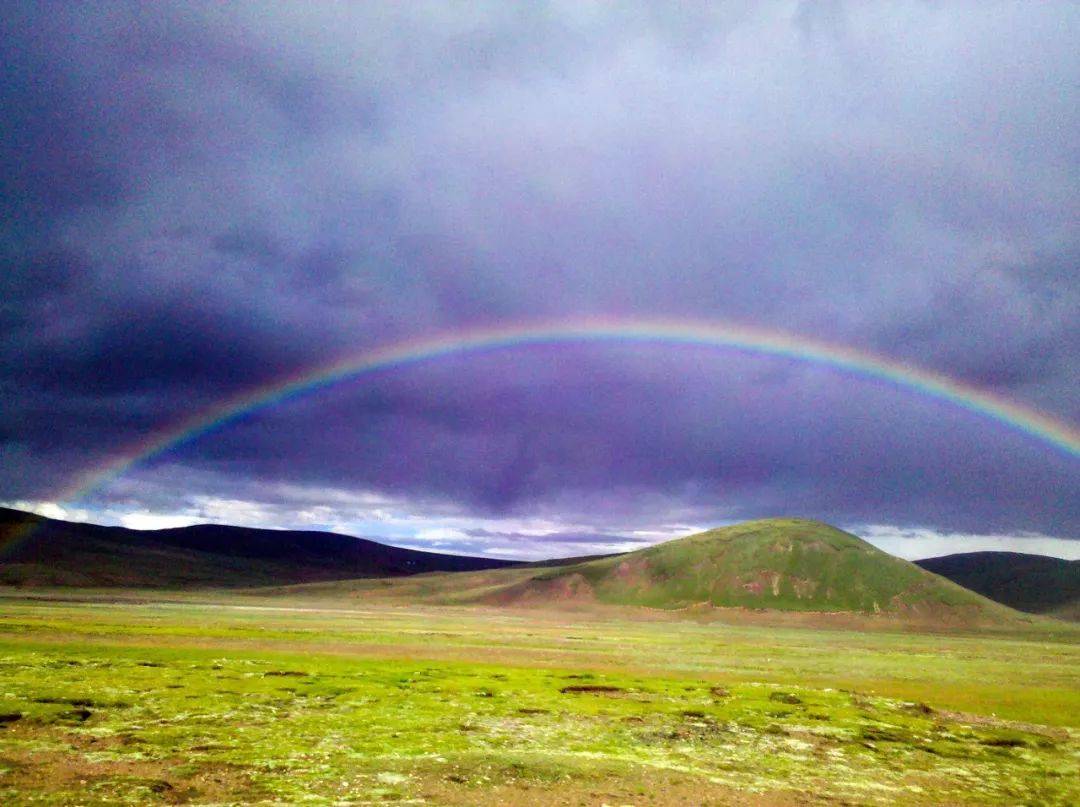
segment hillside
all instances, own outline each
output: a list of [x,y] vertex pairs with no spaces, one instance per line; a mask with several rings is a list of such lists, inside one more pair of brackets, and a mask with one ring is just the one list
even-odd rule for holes
[[144,531],[55,520],[0,507],[0,584],[27,586],[115,586],[169,588],[192,587],[250,587],[369,577],[390,577],[440,571],[467,571],[505,567],[513,564],[506,561],[431,553],[399,548],[349,536],[323,532],[271,530],[212,525]]
[[[819,522],[795,519],[769,519],[716,529],[625,554],[528,564],[415,551],[334,533],[258,529],[213,525],[143,531],[59,521],[0,507],[0,584],[24,586],[275,589],[281,593],[333,594],[383,601],[537,606],[590,604],[636,606],[668,610],[706,606],[813,612],[887,613],[925,618],[943,615],[994,617],[1015,613],[957,584],[966,581],[1011,594],[1013,601],[1048,612],[1075,606],[1075,563],[1061,568],[1031,560],[1019,564],[966,555],[920,562],[944,569],[941,575],[889,555],[855,536]],[[1060,592],[1073,590],[1072,600]]]
[[769,519],[716,529],[623,555],[544,571],[495,595],[497,599],[589,598],[602,603],[667,608],[681,608],[700,604],[795,610],[926,613],[942,609],[993,610],[994,606],[978,595],[882,551],[855,536],[819,522],[793,519]]
[[917,565],[991,599],[1016,609],[1033,613],[1048,614],[1076,620],[1080,618],[1080,562],[1023,553],[989,551],[985,552],[963,553],[916,561]]
[[907,562],[887,554],[856,537],[820,522],[791,519],[770,519],[717,529],[625,554],[557,566],[512,568],[456,575],[421,575],[402,580],[373,580],[295,587],[278,593],[336,598],[349,597],[370,601],[539,606],[592,604],[638,606],[668,610],[709,606],[809,612],[883,613],[931,621],[944,617],[990,621],[1017,617],[1017,613]]

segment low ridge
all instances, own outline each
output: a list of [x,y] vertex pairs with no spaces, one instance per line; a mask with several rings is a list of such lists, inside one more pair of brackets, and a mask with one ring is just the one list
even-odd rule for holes
[[474,557],[447,555],[394,547],[364,539],[327,532],[272,530],[206,524],[162,530],[136,530],[57,520],[0,507],[0,584],[25,586],[134,587],[165,588],[202,587],[251,587],[370,577],[390,577],[441,571],[471,571],[512,566],[513,562]]
[[1080,561],[1022,553],[994,551],[963,553],[915,561],[919,566],[1000,603],[1022,611],[1050,615],[1080,621]]

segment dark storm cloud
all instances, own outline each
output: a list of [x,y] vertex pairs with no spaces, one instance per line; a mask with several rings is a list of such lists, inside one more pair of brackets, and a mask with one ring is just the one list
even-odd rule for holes
[[[852,523],[880,521],[944,524],[969,531],[1038,529],[1066,535],[1079,517],[1073,459],[948,404],[913,399],[910,394],[825,371],[789,367],[773,378],[759,377],[758,361],[706,354],[691,368],[671,349],[612,368],[612,351],[562,349],[513,354],[513,362],[475,359],[447,368],[414,369],[376,382],[377,390],[341,388],[316,399],[255,416],[227,432],[178,452],[185,461],[210,470],[243,458],[245,470],[277,481],[295,476],[330,487],[344,480],[402,495],[420,491],[468,504],[479,512],[506,514],[529,508],[537,498],[560,497],[572,517],[605,520],[630,511],[648,520],[655,500],[642,507],[643,493],[661,491],[694,507],[707,524],[710,508],[743,517],[793,512]],[[670,371],[657,378],[655,367],[667,356]],[[559,371],[551,373],[552,353],[558,353]]]
[[[372,346],[475,325],[586,315],[735,320],[859,347],[930,368],[1076,423],[1080,367],[1076,36],[1080,15],[1071,4],[832,3],[690,3],[658,14],[653,3],[528,5],[94,3],[14,8],[0,20],[2,139],[0,143],[0,392],[0,497],[48,500],[80,474],[217,400]],[[159,466],[194,486],[154,488],[152,468],[144,469],[142,505],[165,512],[209,478],[221,496],[279,484],[385,492],[433,513],[536,514],[589,527],[549,533],[590,536],[603,524],[672,524],[791,512],[843,522],[1078,535],[1080,491],[1075,458],[953,407],[829,371],[705,350],[601,348],[523,349],[387,372],[254,416],[160,458]]]

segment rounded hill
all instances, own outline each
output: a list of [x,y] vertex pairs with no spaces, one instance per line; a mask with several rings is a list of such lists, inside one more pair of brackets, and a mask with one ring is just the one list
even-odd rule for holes
[[1009,610],[909,562],[890,555],[851,534],[820,522],[800,519],[766,519],[711,530],[626,554],[571,565],[537,570],[536,574],[487,595],[496,601],[589,600],[601,603],[675,609],[699,605],[815,611],[847,611],[928,616],[942,612],[969,612],[973,615],[1008,614]]

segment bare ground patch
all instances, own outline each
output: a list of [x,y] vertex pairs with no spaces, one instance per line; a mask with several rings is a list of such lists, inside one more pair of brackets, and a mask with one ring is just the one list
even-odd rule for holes
[[72,737],[71,750],[6,751],[0,759],[4,770],[0,774],[0,792],[8,791],[8,804],[19,804],[17,793],[33,794],[35,803],[66,804],[106,804],[131,801],[134,796],[141,803],[180,804],[194,802],[224,803],[249,802],[267,795],[253,781],[249,770],[239,766],[218,763],[202,764],[193,770],[186,759],[129,759],[89,760],[84,752],[123,745],[123,738],[116,738],[92,744],[82,737]]
[[427,802],[455,807],[503,807],[510,805],[525,807],[622,807],[627,804],[637,807],[804,807],[826,803],[793,792],[746,793],[694,776],[668,771],[647,769],[618,776],[602,776],[590,781],[573,781],[536,784],[525,782],[492,784],[470,783],[466,777],[454,775],[428,776],[420,781],[417,790]]

